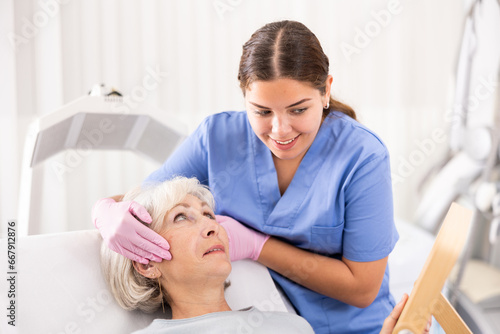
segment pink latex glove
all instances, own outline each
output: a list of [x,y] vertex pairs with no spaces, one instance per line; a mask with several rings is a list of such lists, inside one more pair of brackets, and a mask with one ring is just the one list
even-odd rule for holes
[[149,214],[144,207],[134,201],[116,202],[110,198],[103,198],[94,205],[92,212],[92,219],[96,228],[98,229],[108,247],[112,250],[134,261],[145,264],[149,263],[148,259],[158,262],[162,262],[162,258],[169,260],[171,259],[171,255],[169,251],[170,246],[164,238],[137,220],[137,218],[144,222],[149,224],[152,220]]
[[269,238],[270,236],[261,233],[247,227],[230,217],[218,215],[216,217],[217,222],[225,229],[229,238],[229,252],[231,261],[235,261],[247,258],[249,258],[255,261],[257,260],[265,243]]

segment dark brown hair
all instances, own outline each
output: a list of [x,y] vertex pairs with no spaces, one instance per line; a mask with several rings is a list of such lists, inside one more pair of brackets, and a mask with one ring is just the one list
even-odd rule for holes
[[[241,57],[238,78],[243,95],[251,83],[258,80],[267,81],[282,78],[287,78],[309,83],[323,94],[326,92],[326,82],[329,72],[329,61],[322,48],[318,39],[306,26],[299,22],[286,20],[267,24],[257,30],[243,46],[243,52]],[[324,118],[332,111],[339,111],[356,120],[356,114],[352,108],[330,97],[329,108],[323,111]]]

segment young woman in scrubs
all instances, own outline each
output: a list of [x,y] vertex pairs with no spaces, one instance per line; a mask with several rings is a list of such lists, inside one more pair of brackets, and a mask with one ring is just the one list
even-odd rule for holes
[[[332,77],[329,73],[329,61],[315,35],[300,22],[282,21],[268,24],[256,31],[243,47],[238,77],[245,98],[246,112],[224,112],[207,117],[193,134],[144,182],[159,182],[177,175],[196,178],[210,187],[216,199],[218,219],[229,235],[231,261],[249,257],[268,267],[276,283],[283,289],[298,313],[310,323],[316,333],[379,333],[384,320],[390,313],[395,303],[389,291],[388,257],[399,237],[394,224],[389,158],[387,149],[378,136],[358,122],[354,110],[331,97]],[[149,222],[151,218],[141,206],[133,202],[123,202],[118,197],[99,200],[93,209],[93,219],[110,248],[134,260],[145,263],[149,260],[158,261],[171,258],[164,240],[134,218]]]

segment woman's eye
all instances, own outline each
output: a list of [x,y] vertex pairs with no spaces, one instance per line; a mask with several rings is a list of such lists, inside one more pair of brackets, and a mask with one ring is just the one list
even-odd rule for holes
[[271,113],[271,111],[267,110],[255,110],[254,113],[260,116],[265,116]]
[[307,109],[308,108],[301,108],[297,109],[294,109],[292,112],[295,114],[300,114],[304,113]]
[[215,220],[215,219],[214,215],[210,213],[206,213],[205,216],[211,219]]
[[183,221],[187,219],[186,215],[182,213],[178,214],[177,214],[174,219],[174,222],[178,222]]

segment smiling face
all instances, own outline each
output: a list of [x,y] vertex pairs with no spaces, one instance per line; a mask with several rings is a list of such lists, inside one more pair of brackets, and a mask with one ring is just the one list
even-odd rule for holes
[[211,208],[197,197],[188,194],[182,201],[169,210],[164,219],[162,229],[159,233],[169,242],[172,258],[169,262],[165,260],[157,265],[167,286],[171,283],[182,284],[199,284],[211,280],[219,281],[223,283],[231,271],[228,237],[225,230],[218,224]]
[[329,100],[332,77],[329,76],[325,94],[305,83],[291,79],[279,79],[268,81],[255,81],[251,83],[245,93],[245,100],[248,118],[253,130],[258,137],[271,151],[275,157],[284,160],[300,161],[314,141],[323,119],[323,108]]

